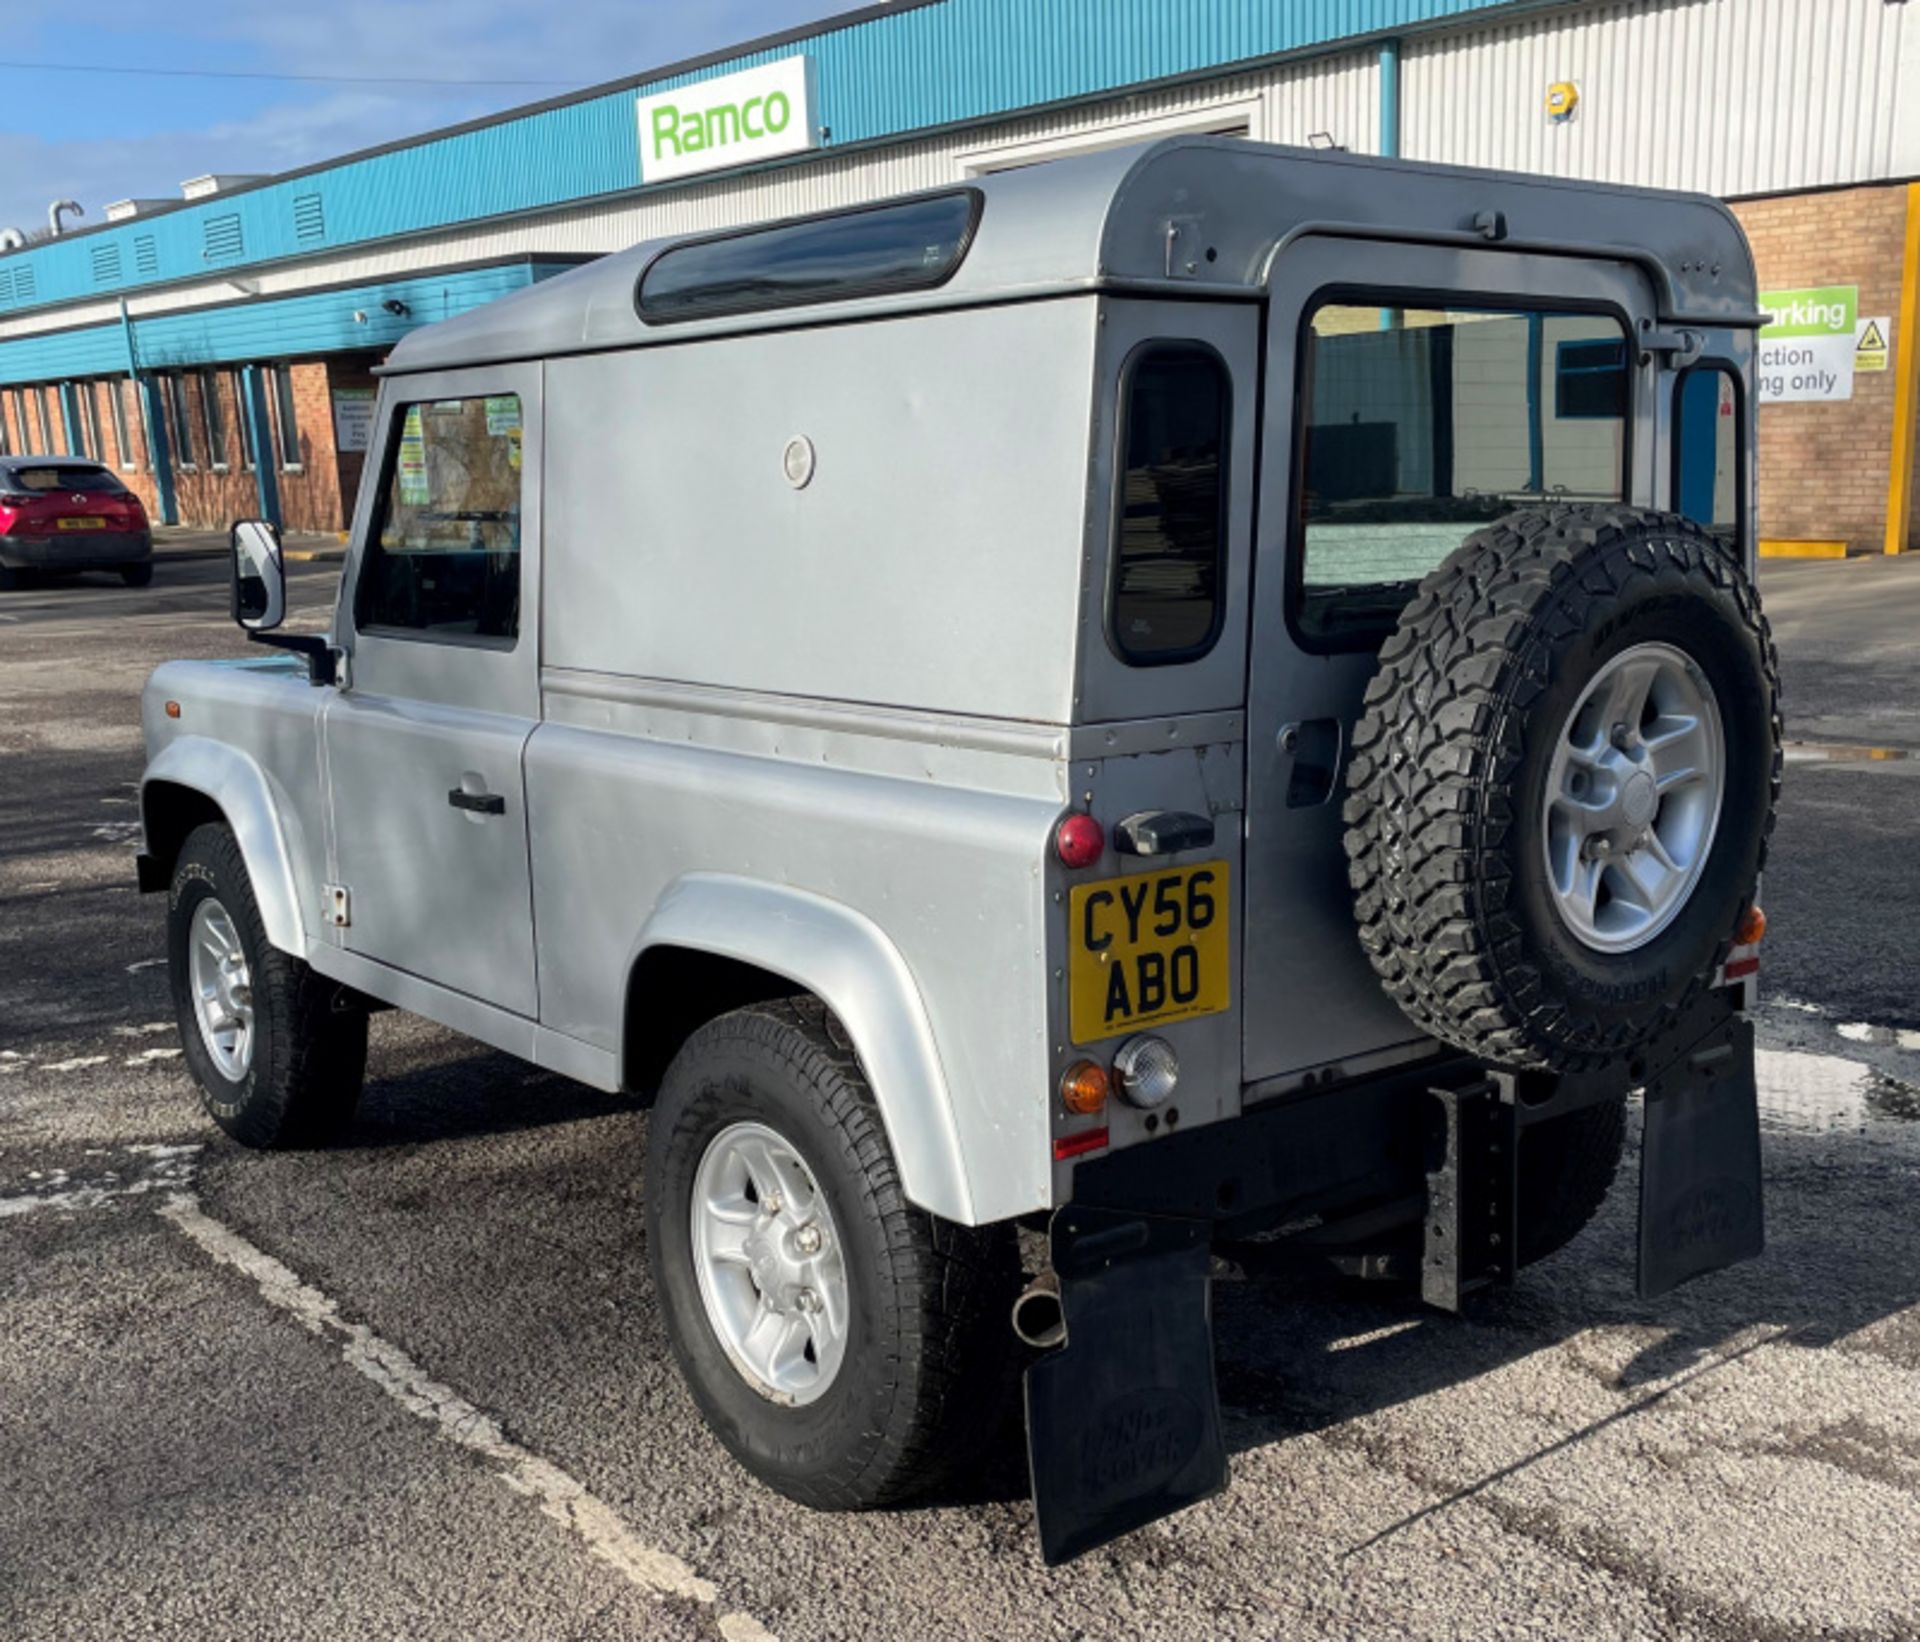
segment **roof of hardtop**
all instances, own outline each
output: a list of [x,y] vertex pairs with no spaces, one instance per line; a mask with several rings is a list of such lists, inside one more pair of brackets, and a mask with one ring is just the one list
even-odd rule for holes
[[[637,282],[648,263],[671,245],[708,234],[645,242],[408,336],[395,347],[385,370],[410,372],[692,340],[697,337],[1093,289],[1161,290],[1189,297],[1258,298],[1277,245],[1306,231],[1486,246],[1490,236],[1475,224],[1500,219],[1502,250],[1597,256],[1638,261],[1653,278],[1663,321],[1756,326],[1757,279],[1745,238],[1727,206],[1712,197],[1211,138],[1173,138],[1028,166],[954,184],[985,196],[977,234],[953,278],[935,289],[660,325],[643,323],[634,304]],[[1178,221],[1183,242],[1214,253],[1169,270],[1169,224]]]

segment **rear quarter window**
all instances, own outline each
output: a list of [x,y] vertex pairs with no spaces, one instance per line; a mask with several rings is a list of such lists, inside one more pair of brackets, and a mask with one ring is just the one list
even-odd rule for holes
[[1212,648],[1222,621],[1226,539],[1227,453],[1232,391],[1226,365],[1212,349],[1195,343],[1151,343],[1135,354],[1124,373],[1108,627],[1112,646],[1124,661],[1134,665],[1159,665],[1196,659]]

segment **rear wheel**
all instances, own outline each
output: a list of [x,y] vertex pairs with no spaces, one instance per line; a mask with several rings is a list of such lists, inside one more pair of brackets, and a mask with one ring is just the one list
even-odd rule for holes
[[29,573],[19,568],[0,564],[0,592],[14,591],[26,585]]
[[783,1494],[817,1508],[847,1509],[894,1503],[937,1488],[973,1462],[999,1426],[1014,1383],[1015,1354],[1006,1311],[1020,1283],[1017,1244],[1008,1227],[968,1228],[944,1222],[907,1203],[870,1088],[840,1026],[817,1000],[798,998],[743,1008],[706,1024],[688,1040],[668,1072],[650,1120],[645,1192],[649,1259],[672,1350],[706,1421],[743,1466]]
[[1555,507],[1524,511],[1473,535],[1421,585],[1386,645],[1355,731],[1344,819],[1361,939],[1387,991],[1422,1029],[1492,1063],[1575,1073],[1613,1063],[1655,1037],[1708,983],[1753,895],[1774,818],[1781,764],[1776,656],[1754,589],[1730,550],[1688,521],[1624,507]]
[[150,561],[122,566],[119,572],[124,584],[129,587],[136,588],[149,586],[153,579],[153,567]]
[[252,1147],[282,1148],[323,1142],[350,1122],[363,1083],[368,1019],[362,1007],[336,1007],[339,988],[268,941],[239,845],[227,826],[210,823],[194,829],[182,848],[173,878],[168,915],[169,969],[185,1059],[199,1082],[208,1114],[233,1138]]
[[1524,1131],[1519,1145],[1518,1240],[1520,1263],[1527,1264],[1546,1258],[1571,1242],[1599,1212],[1621,1165],[1626,1133],[1625,1097],[1567,1113]]

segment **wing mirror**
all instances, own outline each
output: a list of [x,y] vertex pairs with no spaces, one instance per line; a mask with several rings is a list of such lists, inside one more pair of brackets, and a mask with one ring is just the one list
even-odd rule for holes
[[233,524],[230,534],[231,568],[231,614],[234,621],[250,632],[264,632],[278,627],[285,617],[285,578],[280,531],[266,520],[248,519]]

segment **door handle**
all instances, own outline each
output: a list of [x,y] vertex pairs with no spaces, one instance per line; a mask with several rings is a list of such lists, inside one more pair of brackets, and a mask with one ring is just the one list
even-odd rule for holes
[[1160,810],[1140,812],[1126,817],[1114,826],[1113,846],[1118,853],[1142,857],[1172,854],[1187,850],[1211,847],[1215,838],[1215,827],[1211,818],[1185,812]]
[[505,813],[506,803],[503,795],[484,792],[470,792],[463,788],[453,788],[448,793],[448,803],[456,809],[484,815],[501,815]]

